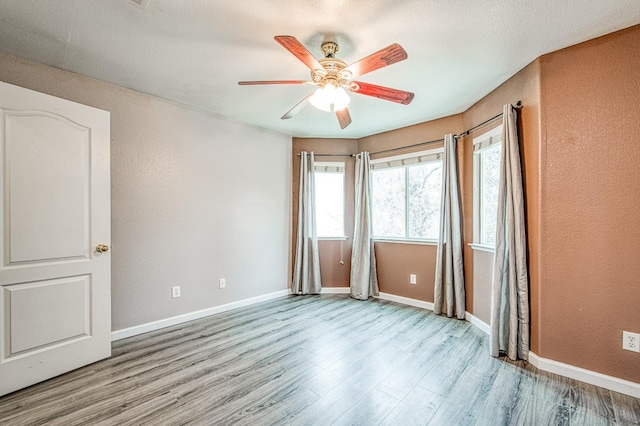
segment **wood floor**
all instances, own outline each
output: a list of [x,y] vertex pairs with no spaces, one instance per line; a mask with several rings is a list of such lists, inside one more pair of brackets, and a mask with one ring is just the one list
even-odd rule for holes
[[283,298],[115,342],[111,358],[0,398],[0,425],[283,425],[472,425],[640,425],[640,400],[541,371],[523,362],[515,363],[489,357],[487,336],[468,323],[436,316],[430,312],[381,300],[357,301],[340,295]]

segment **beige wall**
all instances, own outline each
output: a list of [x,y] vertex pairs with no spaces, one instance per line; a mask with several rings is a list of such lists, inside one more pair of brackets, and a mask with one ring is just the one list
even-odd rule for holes
[[[0,80],[106,110],[111,112],[112,246],[112,328],[116,330],[286,289],[289,246],[290,166],[291,139],[283,135],[239,124],[109,84],[0,53]],[[170,287],[181,285],[182,298],[171,299]],[[227,278],[227,289],[218,288],[219,277]]]
[[[286,136],[238,124],[122,88],[0,53],[0,80],[111,111],[112,123],[112,162],[113,328],[118,329],[284,289],[291,276],[287,265],[291,244],[289,217],[296,218],[298,152],[303,149],[329,153],[376,151],[441,138],[446,132],[458,133],[500,112],[504,103],[524,102],[519,117],[521,148],[524,163],[532,318],[532,350],[540,356],[640,383],[639,355],[621,349],[621,330],[640,332],[640,214],[640,106],[640,25],[538,58],[462,114],[356,140],[296,139],[292,143]],[[435,246],[381,243],[377,247],[381,291],[432,302]],[[476,253],[465,246],[467,310],[488,321],[490,255]],[[345,242],[325,241],[320,244],[324,286],[348,285],[351,239]],[[471,197],[472,134],[459,143],[465,243],[472,241]],[[347,157],[346,228],[350,238],[353,227],[353,159]],[[169,287],[181,284],[183,297],[172,301]],[[227,290],[217,289],[217,278],[227,277]],[[408,273],[418,274],[418,285],[408,284]],[[289,191],[293,176],[293,199]]]
[[[299,154],[302,150],[319,154],[325,153],[332,154],[344,154],[344,157],[317,157],[315,161],[345,161],[345,232],[348,239],[343,241],[331,240],[324,240],[319,242],[322,283],[323,287],[344,287],[349,286],[351,255],[354,222],[354,207],[355,199],[354,192],[355,160],[349,155],[357,151],[357,139],[333,139],[293,138],[293,146],[291,159],[292,169],[292,178],[291,182],[293,203],[292,210],[292,249],[294,254],[296,247],[297,217],[298,213],[299,181],[300,159]],[[289,277],[292,277],[293,267],[291,264]]]
[[[358,147],[359,151],[367,151],[373,153],[379,151],[411,145],[429,141],[442,139],[446,133],[457,133],[463,130],[462,114],[459,114],[399,129],[362,138],[358,142]],[[391,153],[380,154],[371,156],[373,159],[391,155],[398,155],[425,150],[426,149],[441,146],[443,144],[426,146],[421,146],[395,151]]]
[[[462,115],[457,115],[364,138],[359,140],[351,139],[328,139],[294,138],[292,154],[292,196],[294,201],[293,212],[293,243],[295,251],[295,238],[297,226],[297,208],[299,173],[299,152],[304,150],[319,153],[344,154],[353,154],[363,151],[374,152],[442,138],[446,132],[462,132]],[[425,301],[432,302],[435,260],[435,246],[376,243],[376,251],[379,281],[381,291]],[[350,157],[319,157],[316,161],[346,161],[345,222],[346,234],[350,238],[346,241],[320,241],[319,246],[323,287],[347,287],[349,283],[354,210],[354,170],[355,160]],[[396,151],[391,155],[396,155],[424,150],[424,146]],[[417,285],[409,284],[409,277],[412,273],[417,275]],[[340,264],[340,259],[344,259],[344,265]],[[372,155],[373,159],[382,155]]]
[[[469,129],[500,113],[504,104],[522,102],[523,107],[518,111],[518,130],[523,166],[528,244],[531,317],[531,349],[538,353],[539,289],[540,285],[539,268],[540,236],[539,237],[540,185],[539,160],[540,156],[540,98],[539,93],[540,79],[539,60],[535,60],[523,69],[463,113],[465,129]],[[490,301],[493,257],[490,253],[475,251],[465,244],[464,249],[465,273],[467,296],[467,310],[488,324],[490,319]],[[463,155],[461,184],[463,197],[464,233],[465,243],[473,242],[473,138],[478,136],[499,125],[500,121],[482,128],[462,139],[459,148],[463,150]]]
[[[358,141],[357,150],[377,151],[438,138],[449,132],[456,133],[472,127],[501,112],[503,104],[521,101],[524,106],[518,113],[519,135],[525,186],[531,314],[531,349],[539,356],[609,375],[640,383],[639,354],[621,350],[622,330],[640,332],[640,217],[640,108],[640,25],[538,58],[462,114],[364,138]],[[420,300],[433,301],[433,272],[436,247],[408,244],[375,243],[381,291]],[[473,240],[472,138],[491,129],[494,123],[459,141],[460,176],[463,201],[467,310],[485,322],[489,322],[490,308],[492,254],[473,250],[466,245]],[[425,280],[418,279],[418,285],[409,285],[409,273],[427,276]]]
[[541,234],[540,341],[539,354],[545,357],[640,383],[640,354],[621,350],[622,329],[640,333],[640,176],[640,25],[541,57],[541,103],[542,107],[541,164],[542,185]]
[[[436,245],[428,245],[392,243],[379,243],[375,244],[377,267],[380,291],[392,294],[429,302],[434,300],[433,293],[435,274]],[[360,139],[358,143],[358,151],[374,152],[441,139],[448,133],[460,133],[463,129],[462,114],[452,116]],[[424,150],[428,148],[441,147],[440,143],[427,146],[420,146],[372,156],[374,159],[384,156],[397,155]],[[417,281],[415,285],[409,283],[409,274],[416,274]]]
[[[380,291],[391,294],[433,303],[435,268],[437,248],[436,245],[375,242],[375,250],[378,278]],[[410,284],[410,274],[416,274],[416,284]]]

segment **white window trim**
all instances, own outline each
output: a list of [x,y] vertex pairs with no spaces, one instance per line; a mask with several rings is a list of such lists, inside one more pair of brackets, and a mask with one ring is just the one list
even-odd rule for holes
[[321,161],[323,162],[314,162],[314,171],[331,173],[332,172],[339,173],[344,173],[345,169],[345,162],[327,162]]
[[345,218],[346,210],[346,183],[345,162],[330,162],[323,161],[319,162],[314,162],[314,172],[329,173],[342,173],[343,177],[343,219],[342,221],[343,227],[342,231],[344,235],[328,236],[318,237],[318,240],[335,240],[339,241],[348,239],[345,228],[346,222]]
[[[376,165],[387,163],[400,162],[400,164],[393,166],[389,166],[390,168],[399,167],[403,167],[407,164],[402,164],[403,160],[411,160],[416,159],[420,157],[436,155],[444,153],[444,148],[440,147],[406,154],[384,157],[379,158],[370,160],[370,164],[374,170]],[[431,160],[425,161],[425,163],[437,161],[442,161],[441,157]]]
[[469,243],[468,245],[474,250],[494,253],[495,252],[495,248],[496,247],[484,244]]
[[469,244],[474,250],[490,251],[494,251],[494,247],[481,243],[481,231],[480,227],[481,221],[481,204],[479,186],[481,179],[481,174],[480,153],[485,150],[503,143],[501,141],[503,125],[500,125],[495,128],[473,139],[474,152],[473,153],[473,239],[473,243]]
[[400,238],[380,237],[373,237],[374,242],[386,243],[403,244],[429,245],[437,245],[439,240],[435,239],[404,239]]
[[[444,152],[444,147],[441,147],[404,154],[369,160],[373,170],[376,164],[380,164],[396,162],[401,162],[397,165],[389,165],[389,168],[396,168],[408,166],[415,164],[427,164],[431,162],[442,162],[442,155]],[[407,237],[398,237],[376,236],[374,234],[373,238],[374,242],[393,243],[403,243],[425,245],[436,245],[439,241],[436,239],[413,238]],[[404,164],[402,160],[413,160],[420,157],[431,156],[437,156],[438,157],[424,161],[420,161],[410,164]],[[405,208],[405,227],[408,223],[408,209]]]

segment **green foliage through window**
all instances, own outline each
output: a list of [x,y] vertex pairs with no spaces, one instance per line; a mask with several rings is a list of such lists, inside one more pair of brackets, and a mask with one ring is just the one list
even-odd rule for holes
[[383,238],[416,239],[438,239],[440,215],[442,168],[442,161],[432,161],[425,163],[419,162],[409,165],[371,171],[372,185],[372,197],[373,231],[374,236]]

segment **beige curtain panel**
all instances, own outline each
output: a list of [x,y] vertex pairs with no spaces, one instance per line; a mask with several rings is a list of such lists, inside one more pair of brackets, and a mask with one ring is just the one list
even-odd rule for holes
[[465,294],[462,245],[461,213],[457,161],[456,140],[451,133],[444,136],[444,147],[442,184],[440,231],[437,249],[436,266],[434,289],[434,313],[439,314],[445,313],[449,317],[455,316],[460,319],[465,319]]
[[316,222],[314,164],[314,154],[303,151],[300,155],[300,174],[298,208],[297,239],[294,266],[294,273],[291,286],[291,292],[298,295],[311,294],[319,294],[322,288],[321,281]]
[[524,215],[524,198],[520,154],[516,123],[516,113],[511,104],[504,105],[503,116],[502,151],[500,173],[495,252],[494,258],[492,292],[490,335],[490,352],[493,357],[505,353],[512,360],[521,359],[528,360],[530,335],[529,322],[529,300],[528,277],[526,261],[526,252],[527,244]]
[[368,152],[362,152],[356,156],[355,187],[355,222],[351,264],[350,287],[350,297],[366,301],[371,296],[378,296],[379,294],[372,227],[370,173],[370,160]]

